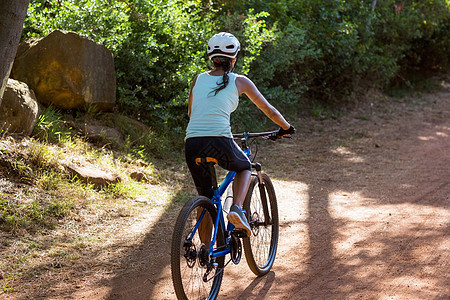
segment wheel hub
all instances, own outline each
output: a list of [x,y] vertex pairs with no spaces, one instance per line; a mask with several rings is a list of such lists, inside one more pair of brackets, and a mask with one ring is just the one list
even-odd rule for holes
[[199,263],[202,268],[204,268],[208,266],[209,258],[208,252],[209,252],[207,248],[204,244],[202,244],[199,251],[198,252]]
[[251,227],[253,236],[257,236],[259,234],[259,230],[260,218],[258,213],[256,212],[255,212],[252,214],[251,221],[250,225],[254,225],[252,226]]
[[189,268],[192,268],[195,264],[196,259],[197,257],[197,253],[195,245],[193,244],[191,240],[187,240],[184,244],[185,252],[184,256],[186,260],[186,262]]

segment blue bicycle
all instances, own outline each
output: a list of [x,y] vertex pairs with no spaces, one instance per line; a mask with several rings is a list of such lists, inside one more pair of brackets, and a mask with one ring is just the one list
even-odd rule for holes
[[[241,259],[243,246],[247,264],[255,275],[261,276],[269,272],[274,262],[277,249],[279,230],[278,209],[274,187],[269,177],[261,172],[261,164],[253,161],[257,153],[253,154],[252,165],[253,171],[249,188],[243,206],[252,231],[251,237],[243,230],[238,230],[230,223],[225,221],[227,212],[224,208],[221,199],[224,194],[230,192],[228,188],[232,182],[235,175],[233,171],[229,171],[218,187],[215,170],[216,162],[211,158],[196,158],[197,163],[206,165],[211,172],[214,195],[211,199],[201,196],[194,197],[185,204],[178,216],[173,233],[171,251],[171,263],[172,279],[176,294],[178,299],[215,299],[219,293],[225,267],[231,262],[238,264]],[[274,140],[278,138],[277,131],[256,133],[247,133],[232,135],[236,139],[241,139],[241,147],[248,157],[252,158],[251,148],[258,147],[253,138],[260,137]],[[228,194],[226,202],[233,196]],[[227,263],[225,261],[228,254],[230,255]]]

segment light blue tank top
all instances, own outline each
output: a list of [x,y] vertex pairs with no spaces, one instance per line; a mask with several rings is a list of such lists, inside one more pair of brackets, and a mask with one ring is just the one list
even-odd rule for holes
[[193,137],[220,136],[232,138],[230,123],[230,115],[238,107],[239,97],[235,81],[236,77],[235,73],[229,73],[229,82],[226,88],[220,91],[215,95],[214,91],[222,81],[222,76],[212,76],[207,73],[203,73],[198,76],[195,84],[192,90],[192,102],[190,120],[186,130],[186,139]]

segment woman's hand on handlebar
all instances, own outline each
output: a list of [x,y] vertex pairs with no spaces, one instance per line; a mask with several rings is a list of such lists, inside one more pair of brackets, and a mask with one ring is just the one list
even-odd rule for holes
[[279,129],[277,135],[279,138],[288,137],[295,133],[296,132],[295,128],[291,125],[288,130],[287,128],[286,130],[281,127]]

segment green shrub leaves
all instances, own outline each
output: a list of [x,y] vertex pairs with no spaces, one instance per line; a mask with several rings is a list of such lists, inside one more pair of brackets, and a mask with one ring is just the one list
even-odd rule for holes
[[[274,1],[262,0],[238,1],[168,0],[116,1],[94,0],[40,0],[31,2],[23,33],[25,37],[41,37],[56,29],[72,30],[89,37],[109,48],[114,53],[117,76],[118,101],[121,111],[158,127],[166,126],[182,133],[187,122],[186,107],[190,81],[194,75],[207,69],[205,49],[208,38],[218,31],[229,31],[237,36],[243,47],[236,71],[248,75],[276,106],[287,109],[295,114],[301,101],[329,105],[339,104],[348,99],[355,91],[381,87],[400,81],[408,82],[407,74],[430,72],[449,72],[449,4],[448,0],[406,1],[377,1],[373,8],[374,1],[362,0],[347,1],[343,0]],[[242,122],[252,122],[247,113],[252,107],[245,103],[243,110],[234,117]]]

